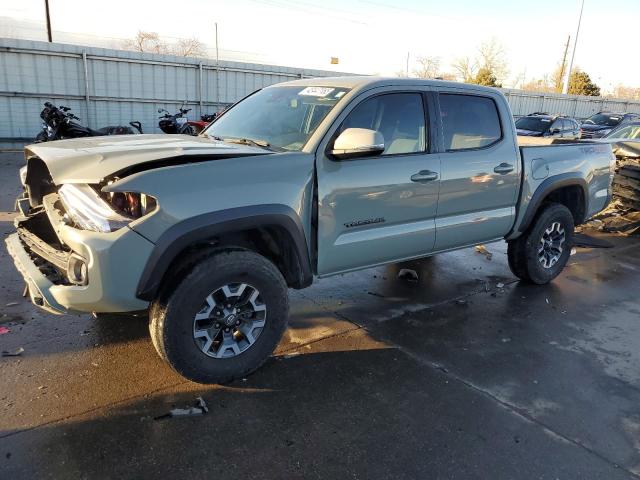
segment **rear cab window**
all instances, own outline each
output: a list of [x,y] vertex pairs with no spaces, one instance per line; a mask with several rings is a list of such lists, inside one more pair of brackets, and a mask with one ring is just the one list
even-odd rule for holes
[[494,100],[488,97],[477,95],[439,93],[440,114],[444,138],[444,147],[446,151],[453,151],[486,148],[499,142],[502,138],[502,129],[498,110]]

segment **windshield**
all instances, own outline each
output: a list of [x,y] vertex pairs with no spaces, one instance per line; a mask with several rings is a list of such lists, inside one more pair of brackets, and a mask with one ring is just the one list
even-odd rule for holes
[[535,117],[522,117],[517,120],[515,124],[517,129],[533,131],[540,132],[542,133],[547,131],[551,124],[551,120],[547,118]]
[[634,139],[640,139],[640,125],[634,124],[635,125],[630,125],[614,130],[607,135],[606,134],[606,138]]
[[599,113],[594,115],[586,120],[585,120],[584,124],[591,124],[603,126],[608,126],[613,127],[618,125],[622,119],[622,115],[603,114]]
[[309,87],[299,86],[277,86],[263,89],[248,97],[234,106],[204,131],[206,135],[228,141],[242,143],[256,143],[275,150],[292,151],[300,151],[323,119],[349,90],[345,88],[324,87],[318,86]]

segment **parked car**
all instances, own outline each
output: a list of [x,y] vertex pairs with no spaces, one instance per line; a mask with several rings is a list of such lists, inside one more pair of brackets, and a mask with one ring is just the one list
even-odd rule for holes
[[515,122],[517,135],[521,136],[562,138],[577,139],[580,135],[580,125],[576,120],[569,117],[558,115],[551,115],[547,113],[536,112],[520,118]]
[[640,158],[640,121],[637,121],[620,126],[616,128],[602,138],[601,141],[609,143],[612,145],[612,149],[614,153],[619,159],[624,158]]
[[581,133],[580,138],[600,138],[609,133],[615,128],[626,124],[630,122],[639,121],[640,119],[640,115],[632,113],[622,113],[598,112],[586,120],[582,123],[580,133]]
[[271,355],[287,325],[289,288],[307,288],[314,279],[393,262],[404,261],[502,239],[508,242],[508,265],[521,280],[542,285],[558,276],[569,259],[574,228],[604,208],[610,200],[614,161],[610,144],[591,142],[518,148],[515,127],[506,99],[500,91],[480,86],[429,80],[367,77],[343,77],[299,80],[263,88],[238,102],[197,137],[152,135],[73,140],[26,146],[25,192],[18,201],[17,231],[5,240],[34,304],[53,312],[129,312],[149,309],[151,339],[160,356],[184,377],[200,383],[224,383],[251,373]]

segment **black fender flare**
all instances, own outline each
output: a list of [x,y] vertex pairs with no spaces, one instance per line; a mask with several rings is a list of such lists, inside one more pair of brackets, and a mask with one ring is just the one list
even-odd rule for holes
[[156,297],[163,279],[173,261],[188,247],[212,239],[221,234],[237,232],[260,227],[278,227],[287,232],[296,257],[299,274],[291,286],[295,288],[304,288],[312,283],[313,273],[305,234],[300,217],[292,208],[281,204],[263,204],[229,209],[203,214],[178,222],[162,234],[155,245],[139,280],[136,295],[140,299],[150,301]]
[[[532,222],[542,203],[546,197],[554,191],[569,186],[577,186],[581,187],[584,195],[584,211],[586,216],[588,209],[589,196],[588,191],[588,185],[585,179],[577,172],[569,172],[556,175],[546,179],[540,184],[533,194],[518,228],[518,232],[525,232]],[[584,218],[579,220],[583,222]]]

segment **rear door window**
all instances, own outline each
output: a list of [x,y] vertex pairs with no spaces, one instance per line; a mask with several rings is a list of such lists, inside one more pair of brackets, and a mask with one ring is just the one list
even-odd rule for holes
[[496,104],[491,98],[480,96],[456,94],[440,94],[439,99],[444,138],[444,148],[448,151],[474,149],[488,147],[498,142],[503,137],[499,115]]

